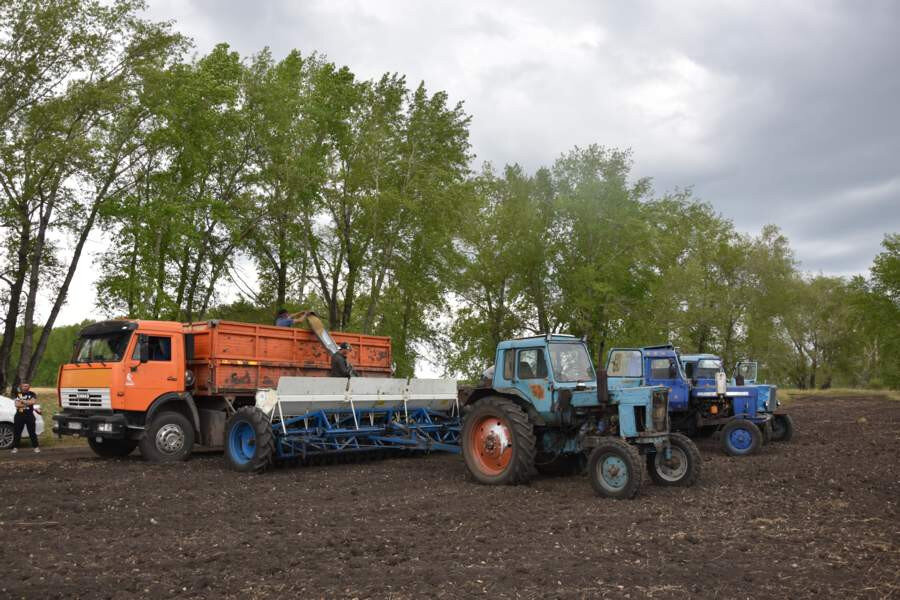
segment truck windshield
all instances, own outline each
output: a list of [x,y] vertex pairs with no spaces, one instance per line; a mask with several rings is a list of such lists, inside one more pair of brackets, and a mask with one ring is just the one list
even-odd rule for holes
[[722,370],[722,364],[720,360],[708,359],[700,359],[694,371],[694,377],[700,379],[715,379],[717,373]]
[[587,352],[583,345],[571,343],[550,343],[550,356],[556,382],[569,382],[590,381],[595,379],[594,370]]
[[76,344],[73,362],[77,363],[94,362],[119,362],[123,357],[132,334],[130,330],[100,335],[84,336],[80,337]]

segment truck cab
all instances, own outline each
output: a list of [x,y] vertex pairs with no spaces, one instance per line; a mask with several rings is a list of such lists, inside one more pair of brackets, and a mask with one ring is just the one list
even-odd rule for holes
[[[198,424],[196,410],[186,389],[185,348],[182,324],[172,322],[132,320],[114,320],[96,323],[83,329],[75,343],[71,361],[60,367],[57,384],[61,412],[54,416],[54,434],[86,437],[92,449],[101,456],[125,456],[137,447],[149,425],[153,424],[154,446],[141,449],[146,454],[154,454],[154,458],[181,457],[185,452],[189,453]],[[167,415],[161,420],[156,418],[164,411]]]
[[681,356],[671,344],[636,348],[613,348],[608,355],[607,368],[610,378],[621,377],[623,384],[663,386],[669,390],[669,409],[673,428],[691,434],[722,430],[723,446],[726,452],[735,456],[753,453],[761,446],[770,426],[771,414],[765,410],[775,392],[755,386],[729,386],[719,359],[713,355],[699,354]]

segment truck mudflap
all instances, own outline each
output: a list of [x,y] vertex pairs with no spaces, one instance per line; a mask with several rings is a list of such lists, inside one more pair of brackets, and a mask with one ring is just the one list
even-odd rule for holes
[[130,438],[134,427],[130,428],[123,414],[96,414],[90,415],[63,411],[53,416],[53,433],[59,436],[67,435],[77,437],[99,437],[109,439],[125,439]]

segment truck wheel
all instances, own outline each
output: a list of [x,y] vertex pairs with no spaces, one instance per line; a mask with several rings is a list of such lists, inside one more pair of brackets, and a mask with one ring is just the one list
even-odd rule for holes
[[138,443],[136,440],[122,439],[123,440],[111,439],[105,439],[101,442],[97,442],[94,437],[88,437],[88,443],[92,451],[98,456],[102,458],[115,458],[124,457],[128,455],[137,447]]
[[780,414],[774,416],[772,423],[772,434],[771,439],[775,442],[787,442],[791,440],[793,436],[794,430],[793,422],[791,416],[786,414]]
[[514,485],[528,482],[534,470],[535,438],[532,426],[523,410],[513,402],[505,398],[489,397],[477,402],[472,410],[465,417],[461,439],[464,458],[468,470],[479,483],[491,485]]
[[687,487],[693,485],[699,477],[701,471],[702,461],[699,451],[694,443],[681,433],[670,433],[669,437],[671,452],[671,461],[666,461],[664,454],[659,452],[648,453],[646,457],[648,472],[653,482],[658,485]]
[[603,439],[592,451],[588,463],[588,473],[592,487],[597,495],[615,499],[631,499],[638,493],[643,480],[643,470],[640,463],[640,455],[635,447],[620,439],[611,437]]
[[12,447],[14,436],[14,428],[12,424],[6,423],[0,423],[0,449],[7,449]]
[[753,422],[746,419],[733,419],[722,428],[721,439],[724,451],[731,456],[744,456],[752,454],[758,451],[762,442],[762,435],[757,427]]
[[225,454],[232,468],[241,472],[262,472],[273,464],[275,452],[275,441],[268,417],[260,410],[254,407],[246,406],[238,409],[226,424]]
[[145,430],[144,434],[139,443],[141,453],[145,459],[151,462],[173,462],[187,459],[190,455],[194,441],[194,432],[193,427],[186,417],[174,411],[164,411],[159,413]]

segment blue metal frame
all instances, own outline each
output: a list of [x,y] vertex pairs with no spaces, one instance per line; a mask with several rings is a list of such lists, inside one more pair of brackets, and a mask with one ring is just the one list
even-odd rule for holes
[[276,460],[282,460],[332,454],[344,454],[389,449],[397,449],[428,452],[433,451],[460,452],[459,438],[462,421],[458,415],[422,408],[408,410],[389,408],[319,410],[273,422],[271,426],[276,440]]

